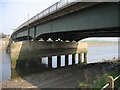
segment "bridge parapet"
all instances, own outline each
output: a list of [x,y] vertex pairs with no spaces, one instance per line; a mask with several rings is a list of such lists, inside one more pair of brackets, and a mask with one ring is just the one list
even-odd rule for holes
[[60,9],[64,8],[74,3],[77,3],[75,1],[77,0],[61,0],[59,1],[46,9],[36,15],[21,25],[15,30],[18,30],[25,26],[28,26],[30,22],[31,23],[37,21],[37,20],[42,18],[55,12],[59,10]]

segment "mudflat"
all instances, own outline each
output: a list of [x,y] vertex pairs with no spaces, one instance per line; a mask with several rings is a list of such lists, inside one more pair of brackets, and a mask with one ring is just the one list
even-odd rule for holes
[[5,81],[7,82],[2,83],[2,88],[24,88],[22,89],[27,88],[78,88],[80,84],[81,83],[85,81],[92,83],[94,83],[94,79],[95,80],[104,74],[104,73],[112,71],[116,71],[116,72],[120,70],[120,60],[111,60],[113,61],[108,61],[100,63],[86,64],[88,65],[84,64],[79,64],[71,66],[59,68],[55,69],[47,70],[43,72],[33,74],[26,76],[11,80]]

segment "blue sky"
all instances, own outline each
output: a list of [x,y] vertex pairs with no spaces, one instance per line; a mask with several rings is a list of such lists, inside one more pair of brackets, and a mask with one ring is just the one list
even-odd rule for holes
[[29,18],[33,17],[35,15],[45,9],[53,4],[59,0],[48,0],[50,1],[46,0],[0,0],[0,21],[3,21],[1,22],[0,23],[0,30],[5,33],[8,34],[12,33],[12,31],[20,25],[27,20],[28,20],[28,15],[29,13]]

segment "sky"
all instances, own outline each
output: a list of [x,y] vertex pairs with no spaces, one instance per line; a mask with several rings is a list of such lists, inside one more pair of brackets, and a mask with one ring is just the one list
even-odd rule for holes
[[[1,30],[0,32],[4,32],[6,34],[11,34],[13,31],[15,29],[27,20],[40,12],[50,6],[58,1],[59,0],[0,0],[0,21],[3,21],[1,22],[0,23],[0,30]],[[29,18],[28,16],[29,13]]]
[[[39,13],[44,10],[58,1],[60,0],[0,0],[0,32],[2,32],[6,34],[11,34],[14,30],[15,29],[23,23],[35,15]],[[106,40],[110,39],[111,40],[118,40],[118,38],[98,38],[98,39],[102,40],[100,39],[106,39]],[[96,39],[97,38],[92,38],[92,39]],[[28,16],[29,14],[29,18]]]

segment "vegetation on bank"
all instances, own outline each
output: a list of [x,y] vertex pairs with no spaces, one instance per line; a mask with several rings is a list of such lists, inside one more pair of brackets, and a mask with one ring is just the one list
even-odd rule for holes
[[10,36],[11,35],[3,34],[5,33],[0,33],[0,38],[6,38]]
[[0,43],[1,47],[0,45],[0,50],[5,51],[6,51],[7,46],[9,42],[9,37],[5,38],[0,38]]
[[[111,72],[105,74],[101,77],[96,80],[96,83],[92,84],[89,85],[93,88],[102,88],[107,82],[108,75],[109,76],[113,76],[111,77],[116,78],[119,74],[120,76],[120,73],[119,72],[115,72],[111,71]],[[119,80],[116,80],[115,83],[115,88],[119,88],[120,86]]]
[[[80,88],[89,88],[100,89],[104,87],[104,84],[105,86],[108,82],[107,81],[108,76],[113,76],[111,77],[116,78],[119,74],[120,76],[120,72],[112,71],[107,73],[106,73],[101,76],[100,75],[97,79],[90,83],[86,81],[80,83]],[[120,86],[120,77],[119,79],[115,81],[115,88],[114,86],[115,90],[117,90]]]

